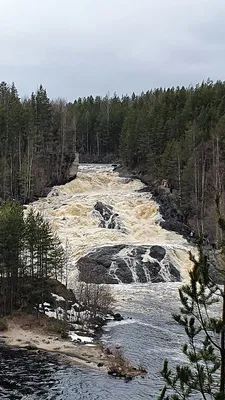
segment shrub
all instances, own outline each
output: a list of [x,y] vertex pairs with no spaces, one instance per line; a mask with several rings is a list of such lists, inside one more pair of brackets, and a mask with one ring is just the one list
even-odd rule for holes
[[114,301],[110,287],[106,285],[95,284],[91,283],[80,282],[77,286],[75,293],[78,301],[82,304],[84,309],[89,311],[89,318],[90,322],[94,322],[99,323],[95,320],[99,316],[105,315],[112,312],[113,305]]
[[50,318],[46,327],[47,332],[50,333],[59,335],[64,339],[68,338],[68,334],[69,326],[67,322],[65,321],[58,320],[51,318],[51,320]]

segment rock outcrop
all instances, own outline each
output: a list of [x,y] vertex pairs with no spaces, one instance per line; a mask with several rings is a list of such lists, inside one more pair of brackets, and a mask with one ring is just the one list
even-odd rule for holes
[[180,273],[167,253],[164,247],[155,245],[137,246],[123,245],[106,246],[96,249],[78,260],[77,265],[79,272],[79,277],[81,281],[90,282],[101,284],[105,283],[108,284],[129,283],[138,282],[142,283],[151,282],[153,283],[171,281],[180,281],[181,279]]
[[152,193],[152,199],[156,201],[159,205],[159,211],[163,219],[160,223],[161,227],[169,231],[173,231],[181,235],[191,242],[195,242],[194,233],[188,223],[188,214],[181,211],[179,207],[179,197],[175,190],[172,191],[168,186],[164,186],[159,182],[154,182],[151,176],[143,173],[137,170],[135,171],[130,171],[125,167],[121,166],[117,166],[114,170],[119,173],[119,176],[127,178],[129,177],[134,179],[138,179],[142,181],[146,186],[139,190],[139,192],[148,192]]
[[98,201],[94,206],[95,214],[99,219],[100,220],[99,227],[111,229],[117,229],[121,230],[122,226],[121,220],[118,214],[113,211],[113,207],[109,205],[107,205],[102,202]]

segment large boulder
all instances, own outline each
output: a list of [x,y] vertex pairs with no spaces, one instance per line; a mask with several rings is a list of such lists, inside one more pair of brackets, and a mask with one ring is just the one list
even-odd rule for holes
[[106,221],[108,221],[111,217],[113,214],[112,209],[113,211],[113,207],[109,205],[107,205],[102,202],[98,201],[95,205],[94,208],[95,210],[99,212],[99,213],[103,218]]
[[161,246],[150,246],[113,245],[101,247],[83,257],[78,260],[77,265],[79,272],[79,277],[81,281],[90,282],[100,284],[104,283],[108,284],[127,283],[139,282],[142,283],[151,282],[153,283],[169,281],[181,281],[180,273],[166,252],[166,249]]
[[157,259],[159,261],[163,260],[163,258],[164,258],[166,254],[166,249],[161,246],[155,245],[151,247],[150,252],[150,256],[153,258]]
[[100,220],[99,227],[111,229],[121,229],[122,226],[120,218],[118,214],[113,211],[113,207],[102,202],[98,201],[95,205],[94,208],[95,216],[97,216]]

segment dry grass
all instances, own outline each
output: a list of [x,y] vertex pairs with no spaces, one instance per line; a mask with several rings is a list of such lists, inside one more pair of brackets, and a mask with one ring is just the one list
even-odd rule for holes
[[36,317],[36,315],[23,313],[24,312],[16,312],[12,315],[7,317],[6,322],[10,324],[11,327],[13,325],[18,326],[24,330],[31,330],[41,334],[48,334],[59,335],[65,339],[69,336],[67,334],[68,329],[68,325],[66,322],[52,318],[42,314],[39,315],[39,318]]

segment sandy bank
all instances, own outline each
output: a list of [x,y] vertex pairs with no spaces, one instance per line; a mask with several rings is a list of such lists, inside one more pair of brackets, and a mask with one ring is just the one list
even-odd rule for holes
[[[8,330],[2,333],[6,345],[14,347],[27,348],[27,346],[31,346],[33,348],[58,354],[62,360],[67,362],[85,365],[92,368],[96,368],[107,371],[107,367],[110,361],[104,351],[101,345],[88,345],[74,344],[71,340],[63,339],[54,334],[50,334],[45,331],[46,327],[38,322],[33,317],[16,316],[7,318]],[[99,363],[104,364],[104,366],[98,367]]]
[[135,368],[129,361],[125,359],[122,352],[117,348],[112,351],[109,349],[105,348],[100,344],[77,344],[67,339],[63,339],[59,336],[47,332],[52,319],[43,315],[39,321],[32,315],[23,314],[19,313],[7,318],[6,322],[9,330],[2,332],[2,337],[4,340],[3,346],[6,345],[11,347],[24,348],[33,351],[45,351],[57,355],[57,359],[63,363],[78,364],[91,368],[100,370],[114,376],[130,380],[139,375],[145,375],[147,371],[142,368]]

